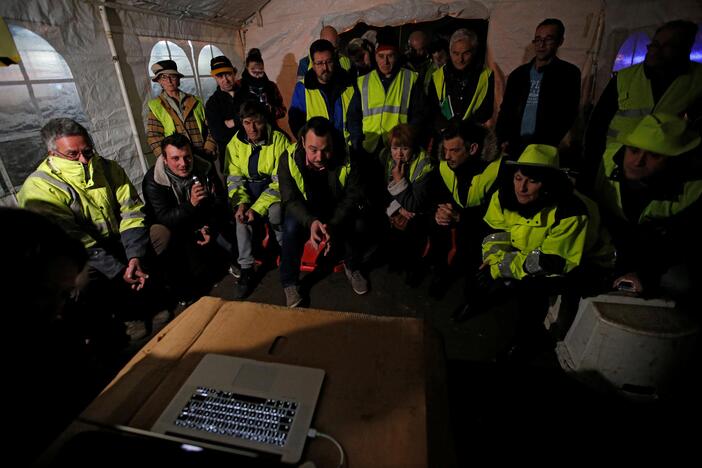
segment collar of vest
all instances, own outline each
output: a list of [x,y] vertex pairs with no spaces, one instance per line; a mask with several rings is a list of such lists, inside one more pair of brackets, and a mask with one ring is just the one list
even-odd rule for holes
[[87,167],[87,171],[84,169],[83,164],[78,161],[74,161],[59,157],[49,156],[46,158],[46,162],[51,172],[62,175],[67,179],[75,181],[77,179],[85,181],[87,188],[93,185],[94,166],[99,158],[99,155],[95,154],[89,161]]
[[[166,168],[164,156],[162,155],[158,157],[154,166],[154,181],[158,184],[167,187],[171,187],[171,183],[166,172]],[[210,163],[197,155],[193,155],[193,167],[192,174],[201,174],[205,175],[209,173],[211,167]]]

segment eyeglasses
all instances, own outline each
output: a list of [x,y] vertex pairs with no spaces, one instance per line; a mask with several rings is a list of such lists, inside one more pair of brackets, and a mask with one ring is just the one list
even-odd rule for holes
[[533,45],[543,44],[550,45],[554,44],[557,40],[556,38],[551,36],[548,36],[544,38],[535,38],[531,41]]
[[333,64],[335,62],[332,60],[328,60],[324,61],[317,61],[313,62],[314,66],[320,67],[325,66],[329,66]]
[[94,149],[90,147],[81,150],[75,151],[68,151],[67,153],[63,153],[56,150],[52,150],[52,152],[65,158],[71,160],[77,160],[81,154],[84,158],[89,159],[94,156]]

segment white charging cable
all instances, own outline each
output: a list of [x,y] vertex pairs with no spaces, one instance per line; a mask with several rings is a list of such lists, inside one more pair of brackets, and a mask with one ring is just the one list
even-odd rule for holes
[[345,460],[345,456],[344,451],[340,443],[331,436],[327,434],[320,432],[313,428],[310,428],[308,432],[308,437],[313,438],[318,438],[316,437],[323,438],[329,440],[336,446],[340,453],[340,460],[337,468],[342,468],[344,464]]

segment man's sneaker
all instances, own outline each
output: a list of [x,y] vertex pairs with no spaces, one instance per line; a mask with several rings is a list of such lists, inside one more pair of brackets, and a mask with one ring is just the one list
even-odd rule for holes
[[241,269],[238,264],[234,263],[232,263],[228,269],[228,273],[236,279],[238,280],[241,276]]
[[286,305],[290,308],[294,308],[298,306],[302,302],[302,298],[296,285],[292,285],[294,286],[289,286],[284,288],[284,292],[286,300]]
[[250,294],[253,286],[253,268],[245,268],[241,270],[240,277],[234,287],[234,299],[242,299]]
[[352,271],[344,264],[344,270],[347,277],[351,284],[352,288],[356,294],[361,295],[368,293],[368,283],[359,270]]

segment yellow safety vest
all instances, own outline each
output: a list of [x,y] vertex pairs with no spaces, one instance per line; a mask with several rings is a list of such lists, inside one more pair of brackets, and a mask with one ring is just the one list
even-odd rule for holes
[[[153,114],[161,123],[164,129],[164,136],[168,136],[174,134],[176,130],[176,126],[171,115],[164,106],[169,105],[162,102],[160,97],[148,101],[148,105]],[[192,111],[201,134],[203,133],[203,127],[205,120],[205,109],[200,99],[194,96],[189,96],[196,100],[197,102]]]
[[[530,218],[525,218],[516,212],[503,209],[499,203],[499,191],[493,194],[487,211],[484,217],[485,222],[494,229],[506,231],[488,236],[483,241],[483,259],[489,264],[492,277],[521,279],[529,275],[526,266],[530,258],[538,258],[540,254],[557,255],[565,260],[564,272],[569,272],[581,263],[586,242],[588,219],[587,213],[557,219],[557,206],[546,207]],[[500,239],[501,245],[496,248],[493,239]]]
[[[480,74],[476,88],[470,103],[462,119],[465,120],[469,118],[482,104],[485,99],[489,86],[489,79],[492,74],[492,70],[487,67],[484,67]],[[442,104],[446,99],[446,91],[444,70],[445,65],[433,72],[432,77],[439,103]],[[453,116],[445,116],[449,118]]]
[[94,247],[101,239],[108,239],[134,228],[145,228],[145,218],[141,199],[122,168],[117,163],[95,155],[90,160],[86,169],[80,162],[49,156],[38,166],[37,170],[28,177],[18,195],[20,207],[32,209],[36,207],[49,210],[45,213],[54,218],[72,236],[80,240],[86,248]]
[[475,207],[481,205],[486,201],[486,197],[497,177],[501,164],[501,157],[489,163],[482,173],[475,175],[471,180],[467,195],[467,199],[463,201],[459,199],[458,182],[454,171],[450,168],[445,160],[441,161],[439,167],[441,177],[449,191],[451,191],[454,201],[462,208]]
[[690,72],[679,76],[673,81],[663,95],[655,105],[651,89],[650,80],[645,76],[643,63],[620,70],[617,75],[618,110],[610,123],[607,135],[607,144],[615,141],[620,133],[627,134],[632,131],[641,118],[651,113],[658,112],[681,116],[686,112],[691,104],[702,98],[702,64],[690,61]]
[[[319,116],[324,117],[329,120],[330,118],[325,99],[320,90],[316,89],[305,89],[306,117],[307,121],[314,117]],[[346,127],[346,115],[351,101],[354,94],[354,90],[353,86],[348,86],[343,92],[341,96],[343,113],[342,117],[345,139],[348,141],[350,135]],[[335,103],[328,103],[333,107]]]
[[381,139],[386,143],[387,133],[398,124],[407,122],[412,88],[418,78],[418,73],[401,68],[390,85],[386,93],[377,70],[371,72],[358,78],[358,86],[360,91],[363,116],[364,150],[372,153]]
[[[253,203],[250,208],[262,216],[266,215],[271,205],[280,202],[280,196],[278,176],[279,157],[287,150],[289,142],[287,138],[282,132],[273,129],[267,124],[267,137],[260,151],[257,170],[260,175],[271,179],[269,185]],[[251,197],[246,188],[246,184],[251,178],[249,171],[249,159],[253,151],[253,146],[248,142],[243,141],[239,138],[237,133],[226,146],[225,163],[226,179],[229,197],[233,208],[241,204],[251,204]]]
[[[304,199],[307,200],[307,195],[305,189],[303,177],[294,159],[294,150],[292,151],[288,151],[288,164],[291,175],[295,182],[298,189],[303,196]],[[344,188],[347,180],[348,174],[351,168],[350,160],[347,156],[345,163],[340,169],[338,176],[338,180],[342,188]]]
[[[434,167],[432,160],[425,150],[420,150],[419,154],[412,159],[409,169],[409,182],[412,183],[420,180],[432,171]],[[381,156],[385,161],[386,175],[386,180],[390,180],[392,168],[394,167],[394,161],[391,156],[390,149],[385,149]]]
[[[600,205],[620,219],[626,220],[622,205],[620,183],[617,179],[617,173],[621,170],[614,159],[618,152],[623,148],[622,144],[616,142],[607,145],[597,177],[595,190],[599,197]],[[640,224],[671,217],[683,211],[702,197],[702,180],[691,180],[684,183],[683,189],[677,199],[669,200],[652,200],[643,210],[638,220],[628,220],[636,221]]]

